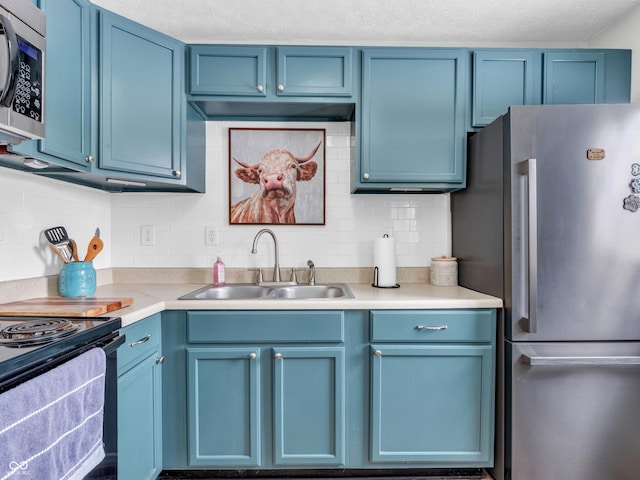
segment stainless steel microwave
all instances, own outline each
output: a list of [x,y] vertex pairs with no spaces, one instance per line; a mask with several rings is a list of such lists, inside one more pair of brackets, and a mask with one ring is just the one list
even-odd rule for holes
[[45,44],[45,14],[28,0],[0,0],[0,145],[16,144],[28,139],[43,138],[45,133],[44,118]]

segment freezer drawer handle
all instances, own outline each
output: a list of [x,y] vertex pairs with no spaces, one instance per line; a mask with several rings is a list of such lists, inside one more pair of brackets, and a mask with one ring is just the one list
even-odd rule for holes
[[416,329],[420,331],[436,331],[445,330],[449,327],[447,325],[435,326],[428,326],[418,325],[417,324]]
[[528,231],[527,258],[524,264],[528,273],[528,298],[526,298],[527,306],[522,310],[528,312],[526,317],[522,317],[522,328],[529,333],[537,333],[537,317],[536,313],[537,299],[537,240],[538,236],[537,227],[537,180],[536,159],[531,158],[521,162],[518,166],[518,173],[523,176],[527,176],[527,188],[528,194],[526,210],[526,217],[528,221],[526,226]]
[[574,357],[563,356],[559,357],[551,356],[536,356],[522,355],[521,359],[523,363],[533,366],[610,366],[633,365],[640,365],[640,357],[636,356],[596,356]]

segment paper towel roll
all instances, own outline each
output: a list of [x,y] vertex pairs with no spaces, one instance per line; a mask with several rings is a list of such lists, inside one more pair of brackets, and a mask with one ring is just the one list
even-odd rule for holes
[[[396,262],[395,239],[391,237],[386,236],[375,239],[374,248],[374,286],[379,287],[392,287],[396,286]],[[377,267],[377,280],[376,282],[375,269]]]

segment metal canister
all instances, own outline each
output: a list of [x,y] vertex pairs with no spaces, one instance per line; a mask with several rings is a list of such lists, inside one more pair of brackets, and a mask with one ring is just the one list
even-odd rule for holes
[[433,257],[430,269],[430,284],[437,286],[457,286],[458,282],[458,269],[457,258],[442,256],[440,257]]

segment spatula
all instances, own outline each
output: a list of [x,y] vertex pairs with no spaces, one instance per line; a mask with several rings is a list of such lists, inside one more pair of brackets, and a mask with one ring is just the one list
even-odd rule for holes
[[70,244],[67,232],[65,228],[61,226],[50,228],[44,231],[45,238],[56,248],[59,253],[59,256],[64,259],[65,263],[70,263],[72,260],[72,256]]
[[89,262],[93,260],[103,249],[103,242],[100,238],[100,230],[101,229],[97,228],[94,235],[89,244],[86,255],[83,262]]

